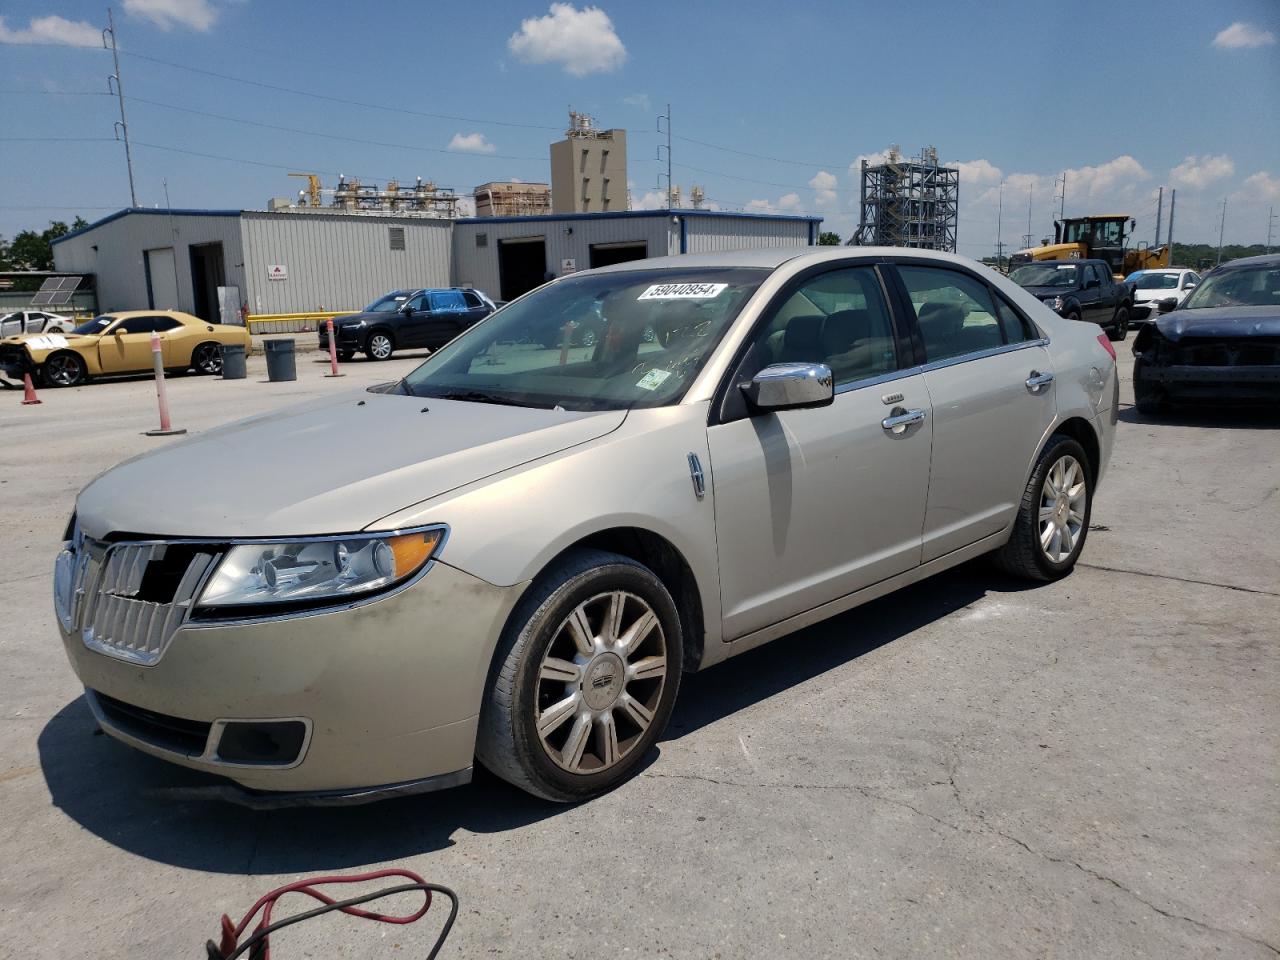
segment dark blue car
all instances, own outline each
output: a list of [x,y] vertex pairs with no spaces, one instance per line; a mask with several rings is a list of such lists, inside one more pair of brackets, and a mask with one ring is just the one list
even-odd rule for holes
[[[372,360],[388,360],[397,349],[437,349],[496,309],[494,302],[481,292],[467,288],[424,288],[392,291],[370,304],[362,312],[333,318],[338,357],[346,362],[359,350]],[[318,328],[319,342],[322,349],[328,350],[327,322],[321,322]]]

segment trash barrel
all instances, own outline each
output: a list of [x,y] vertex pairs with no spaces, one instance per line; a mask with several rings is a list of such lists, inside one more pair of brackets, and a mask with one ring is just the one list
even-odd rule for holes
[[295,339],[273,339],[265,341],[265,354],[269,381],[275,382],[296,380]]
[[244,379],[246,375],[246,352],[244,344],[222,344],[221,348],[222,366],[222,379]]

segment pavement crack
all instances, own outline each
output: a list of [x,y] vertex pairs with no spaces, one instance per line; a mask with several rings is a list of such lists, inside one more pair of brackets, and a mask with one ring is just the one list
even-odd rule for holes
[[1095,570],[1166,580],[1175,582],[1214,587],[1234,591],[1273,597],[1280,597],[1280,592],[1271,591],[1212,581],[1181,577],[1165,574],[1102,565],[1082,562],[1078,562],[1077,566]]
[[964,801],[953,772],[949,772],[948,779],[954,797],[962,812],[979,823],[984,830],[1019,847],[1036,857],[1053,864],[1070,866],[1096,880],[1108,884],[1167,919],[1183,921],[1201,929],[1215,933],[1244,940],[1266,949],[1276,956],[1280,956],[1280,950],[1267,941],[1253,937],[1239,931],[1218,927],[1200,920],[1166,909],[1152,902],[1114,878],[1066,857],[1058,857],[1037,849],[1025,841],[990,824],[982,812],[971,809]]

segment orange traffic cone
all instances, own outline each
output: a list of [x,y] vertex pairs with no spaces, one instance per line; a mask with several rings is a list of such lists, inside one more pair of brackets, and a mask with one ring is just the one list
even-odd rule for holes
[[37,397],[30,372],[24,373],[24,397],[20,404],[25,405],[31,405],[40,404],[43,402]]

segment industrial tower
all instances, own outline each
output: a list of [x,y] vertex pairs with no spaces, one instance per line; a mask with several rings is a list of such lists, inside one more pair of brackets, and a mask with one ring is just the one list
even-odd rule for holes
[[939,167],[936,148],[926,146],[919,156],[904,160],[897,145],[893,145],[885,162],[870,166],[864,158],[861,163],[861,190],[860,223],[849,244],[922,248],[956,252],[959,179],[959,168]]

